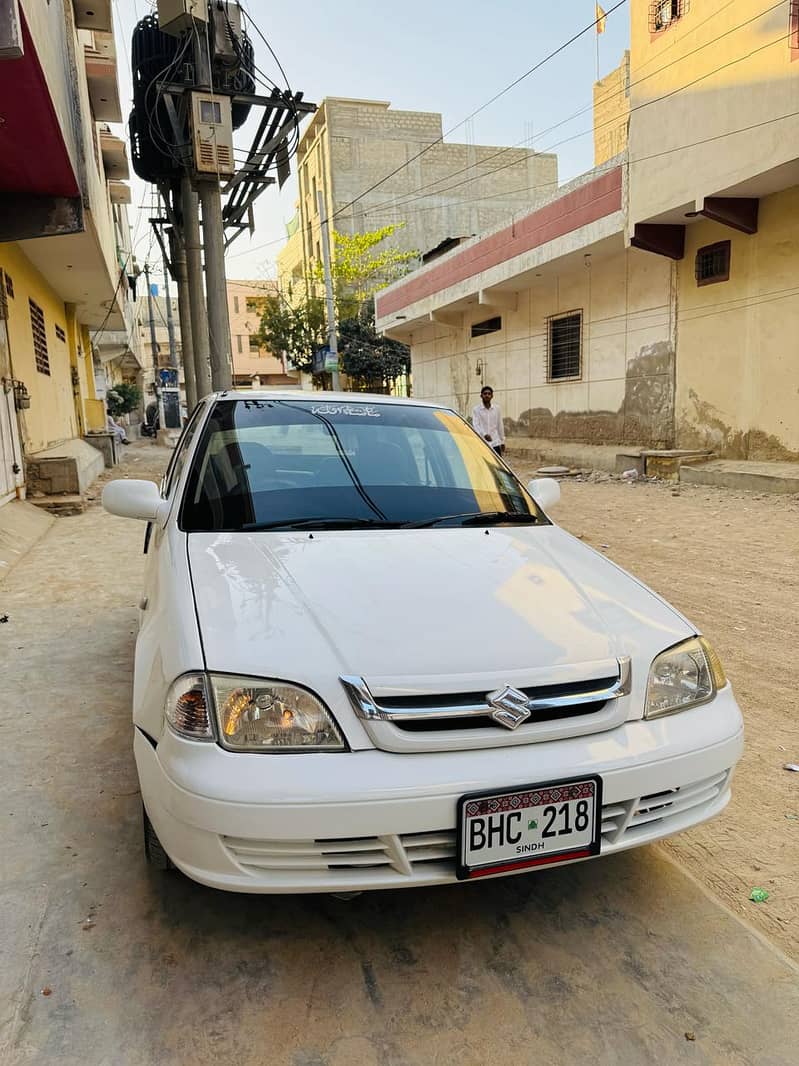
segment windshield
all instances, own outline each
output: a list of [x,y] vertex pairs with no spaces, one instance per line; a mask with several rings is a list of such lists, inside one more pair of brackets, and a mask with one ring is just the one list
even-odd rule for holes
[[188,479],[181,514],[181,528],[188,531],[238,531],[287,528],[341,528],[481,524],[505,521],[547,523],[528,493],[494,453],[460,417],[450,411],[410,405],[316,400],[238,399],[217,401],[199,442]]

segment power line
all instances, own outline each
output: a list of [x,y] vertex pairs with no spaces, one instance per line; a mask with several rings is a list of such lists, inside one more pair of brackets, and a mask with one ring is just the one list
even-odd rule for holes
[[[630,115],[654,104],[661,102],[736,64],[746,60],[761,51],[785,40],[791,36],[790,32],[757,47],[746,54],[723,64],[688,82],[658,96],[645,101],[629,110]],[[554,149],[581,137],[589,135],[609,125],[615,125],[619,119],[609,119],[580,132],[569,136],[546,147],[543,151],[550,152]],[[427,199],[425,195],[411,196],[405,200],[397,200],[389,205],[394,210],[415,202],[419,199]],[[480,181],[519,163],[515,162],[496,167],[479,176]],[[438,190],[433,195],[440,195],[470,182],[475,179],[469,178]],[[366,209],[364,214],[375,214],[379,209],[379,205],[372,209]],[[682,60],[675,60],[670,66]]]
[[613,6],[540,60],[536,64],[505,87],[459,122],[381,179],[369,187],[330,216],[331,221],[359,201],[370,192],[379,187],[402,170],[440,143],[450,134],[490,106],[591,30],[595,28],[600,20],[611,14],[623,5],[627,0],[619,0]]
[[[508,147],[504,147],[475,163],[470,164],[407,193],[392,197],[381,203],[365,209],[364,214],[372,214],[395,203],[406,202],[405,196],[416,198],[415,194],[420,193],[454,177],[482,166],[493,159],[538,140],[593,109],[593,102],[586,105],[549,127]],[[775,4],[690,51],[648,73],[606,97],[605,102],[613,100],[623,95],[629,95],[629,90],[641,84],[672,66],[683,62],[699,52],[743,28],[779,7],[783,7],[783,0],[779,0]],[[523,159],[507,164],[507,166],[520,165],[527,161]],[[475,175],[471,180],[479,180],[483,175]],[[545,154],[549,149],[538,150],[540,154]],[[614,124],[614,119],[600,125]],[[446,189],[430,193],[433,195]],[[592,130],[602,126],[593,126]]]

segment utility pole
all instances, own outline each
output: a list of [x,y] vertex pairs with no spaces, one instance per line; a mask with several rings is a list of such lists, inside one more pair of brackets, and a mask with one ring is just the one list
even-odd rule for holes
[[197,391],[188,281],[185,248],[179,235],[173,227],[169,232],[170,254],[178,292],[178,308],[181,336],[182,357],[188,413],[191,414],[197,403]]
[[211,377],[214,390],[229,389],[232,385],[232,359],[224,257],[224,232],[219,181],[198,181],[200,202],[202,207],[202,223],[204,246],[207,307],[210,343]]
[[331,264],[329,233],[329,224],[323,191],[319,188],[317,193],[322,243],[323,263],[326,294],[328,337],[328,346],[333,367],[332,372],[332,386],[334,391],[339,391],[340,383],[338,364],[338,353],[337,334]]
[[[202,212],[202,223],[207,316],[210,345],[210,367],[212,388],[216,391],[230,388],[232,384],[232,358],[224,260],[225,244],[220,185],[217,178],[197,181],[197,185]],[[198,88],[214,91],[207,33],[197,33],[194,38],[194,55]]]
[[149,264],[145,263],[144,273],[146,281],[149,319],[149,327],[154,373],[154,385],[159,411],[159,427],[164,428],[164,415],[162,393],[160,386],[158,359],[159,348],[156,337],[152,292],[150,278]]
[[168,338],[168,342],[170,357],[170,365],[173,369],[178,367],[178,362],[176,349],[174,324],[169,285],[169,269],[166,263],[164,265],[164,295],[166,307],[166,314]]
[[212,391],[210,364],[209,330],[204,295],[198,200],[188,176],[184,175],[181,180],[181,201],[191,324],[194,358],[196,397],[198,401]]

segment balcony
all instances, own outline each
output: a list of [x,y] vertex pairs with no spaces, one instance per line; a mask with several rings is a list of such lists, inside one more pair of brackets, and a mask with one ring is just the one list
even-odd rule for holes
[[86,73],[90,98],[95,119],[99,121],[121,123],[122,117],[117,79],[116,50],[112,33],[95,32],[93,45],[85,45],[84,51]]
[[117,182],[130,179],[130,175],[125,142],[119,137],[115,135],[107,128],[101,128],[99,132],[100,151],[102,155],[105,173],[107,180]]
[[112,0],[73,0],[76,28],[81,29],[109,33],[113,33],[112,14]]

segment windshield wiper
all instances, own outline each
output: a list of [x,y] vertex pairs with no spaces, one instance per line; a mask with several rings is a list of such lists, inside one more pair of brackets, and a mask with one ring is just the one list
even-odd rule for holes
[[539,520],[535,514],[526,512],[491,511],[487,512],[474,512],[444,516],[422,521],[405,523],[403,528],[428,528],[450,522],[457,523],[461,526],[471,526],[494,525],[505,522],[527,524],[536,524]]
[[400,527],[400,523],[368,518],[354,517],[332,517],[330,518],[311,518],[258,523],[242,527],[242,532],[255,532],[267,530],[279,530],[284,531],[301,530],[356,529],[354,528],[395,529]]

